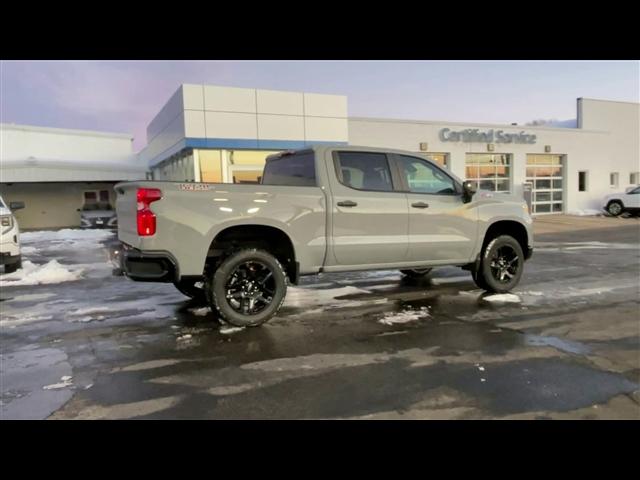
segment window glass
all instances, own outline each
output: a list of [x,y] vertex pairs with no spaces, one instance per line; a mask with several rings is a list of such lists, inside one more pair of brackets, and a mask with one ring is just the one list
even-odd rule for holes
[[466,166],[465,175],[467,180],[479,185],[479,188],[492,191],[509,193],[510,189],[510,172],[511,154],[470,153],[467,153],[465,159]]
[[587,191],[587,172],[585,171],[580,171],[579,174],[579,191],[582,192]]
[[446,153],[427,153],[426,156],[432,161],[445,168],[449,168],[448,161],[448,154]]
[[222,175],[221,150],[198,150],[198,154],[200,169],[201,182],[218,183],[222,183],[223,180]]
[[269,185],[300,186],[316,186],[315,165],[314,153],[307,151],[274,158],[268,161],[265,166],[262,180],[262,184]]
[[454,181],[447,175],[436,167],[418,158],[400,155],[399,158],[402,174],[406,179],[410,192],[437,194],[452,194],[456,193]]
[[389,166],[386,155],[381,153],[363,152],[339,152],[338,157],[338,162],[342,177],[342,183],[352,188],[362,190],[385,191],[393,191],[393,186]]
[[619,175],[618,172],[611,172],[610,175],[610,186],[613,187],[618,187],[619,180],[618,182]]
[[630,177],[629,182],[631,185],[635,185],[640,183],[640,172],[632,172],[631,174],[630,172]]

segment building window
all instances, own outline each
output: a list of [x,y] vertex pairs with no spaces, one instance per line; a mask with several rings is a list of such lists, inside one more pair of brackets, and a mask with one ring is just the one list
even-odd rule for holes
[[83,191],[83,210],[110,210],[111,208],[109,194],[109,190],[100,190],[98,191],[93,190],[89,191]]
[[578,179],[579,187],[579,191],[582,192],[586,192],[587,190],[588,184],[587,186],[588,178],[588,172],[586,171],[582,171],[578,172],[579,177]]
[[629,183],[632,185],[635,185],[640,184],[640,172],[632,172],[630,175]]
[[610,187],[615,188],[617,188],[619,185],[619,173],[617,172],[611,172],[610,175]]
[[465,161],[466,165],[466,179],[472,182],[480,189],[498,192],[507,193],[511,192],[510,172],[511,154],[489,154],[471,153],[466,155]]

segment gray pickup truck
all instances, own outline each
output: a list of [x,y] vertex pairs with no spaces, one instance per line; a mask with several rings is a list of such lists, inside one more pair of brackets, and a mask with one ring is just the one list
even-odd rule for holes
[[288,282],[297,284],[301,276],[329,272],[397,269],[412,277],[426,276],[433,266],[454,265],[469,271],[477,286],[490,292],[510,292],[520,281],[525,260],[532,256],[532,221],[525,200],[506,194],[478,190],[417,153],[364,147],[322,146],[278,153],[267,158],[260,184],[227,184],[148,181],[117,183],[118,236],[122,244],[121,266],[126,276],[136,281],[171,282],[185,295],[205,299],[228,323],[239,326],[257,326],[275,315],[284,301]]

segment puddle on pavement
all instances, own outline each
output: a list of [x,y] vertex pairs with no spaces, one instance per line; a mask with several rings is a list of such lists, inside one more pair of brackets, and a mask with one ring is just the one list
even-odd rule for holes
[[581,343],[556,337],[525,334],[524,337],[524,341],[526,345],[537,346],[550,346],[567,353],[582,355],[588,354],[590,350],[587,346]]

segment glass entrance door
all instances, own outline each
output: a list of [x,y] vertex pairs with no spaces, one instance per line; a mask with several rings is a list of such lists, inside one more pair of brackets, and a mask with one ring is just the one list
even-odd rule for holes
[[532,214],[538,214],[563,213],[564,180],[563,169],[565,156],[558,154],[527,154],[527,158],[526,173],[527,181],[532,183]]

